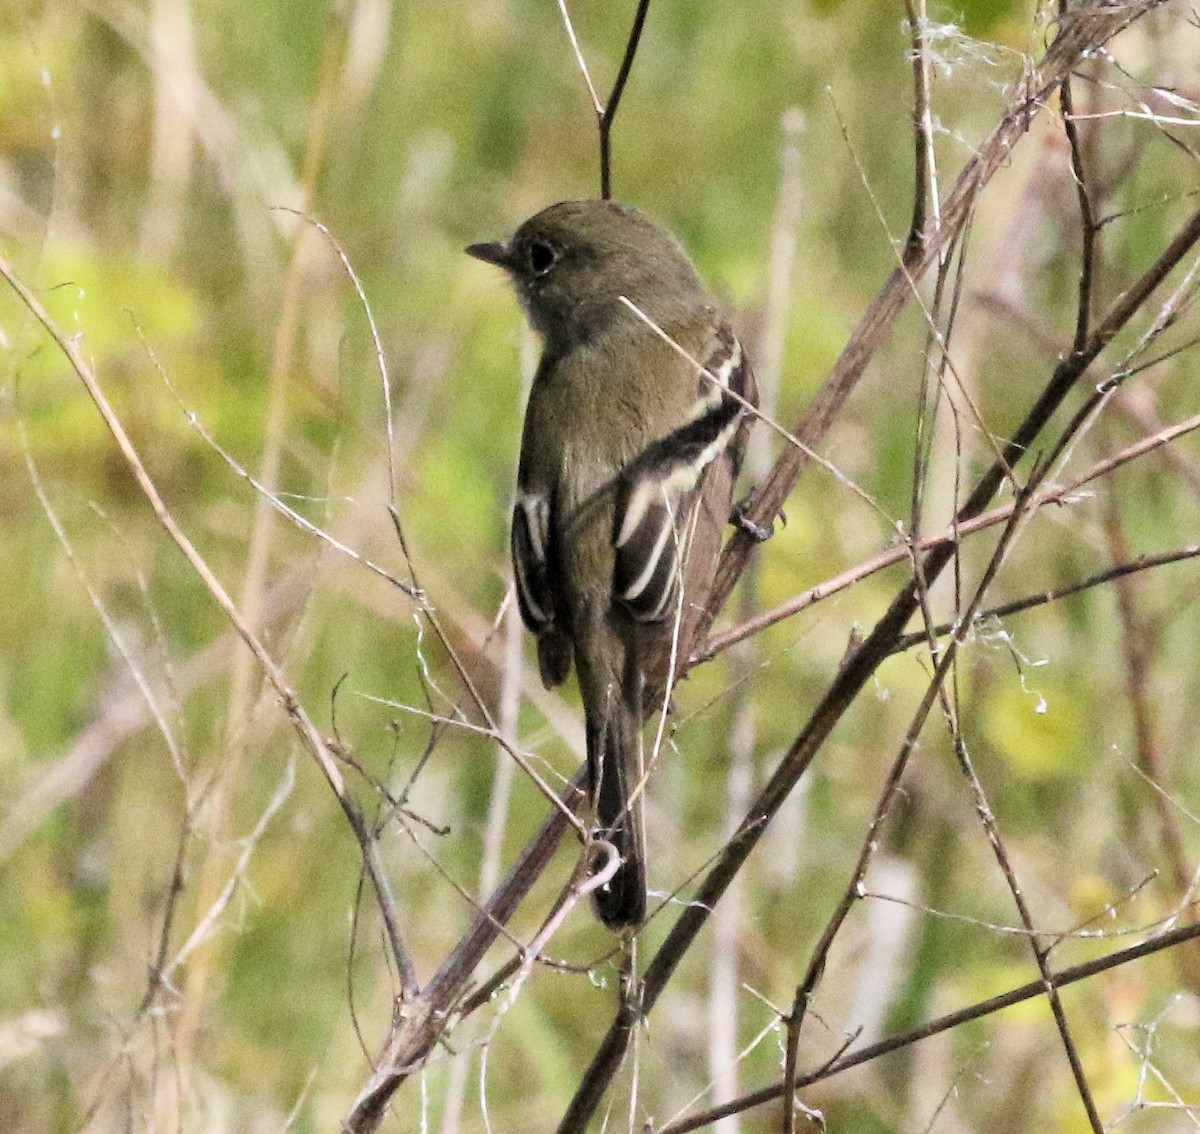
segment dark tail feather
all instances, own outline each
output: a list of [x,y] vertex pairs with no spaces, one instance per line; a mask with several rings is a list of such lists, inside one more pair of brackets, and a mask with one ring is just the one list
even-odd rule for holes
[[635,719],[624,704],[612,704],[608,716],[607,726],[595,731],[589,730],[589,753],[596,820],[596,837],[611,842],[622,860],[614,876],[606,886],[594,891],[594,901],[600,919],[613,930],[638,926],[645,920],[646,904],[645,862],[642,841],[641,798],[629,805],[629,794],[637,784],[638,730]]

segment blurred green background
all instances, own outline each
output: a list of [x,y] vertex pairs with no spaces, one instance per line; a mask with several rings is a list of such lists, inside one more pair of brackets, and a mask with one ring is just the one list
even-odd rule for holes
[[[263,506],[244,473],[270,482],[298,513],[404,580],[409,571],[388,512],[388,433],[376,353],[363,306],[330,243],[294,209],[328,227],[361,280],[391,374],[397,509],[418,581],[481,694],[497,710],[504,684],[507,524],[529,343],[502,279],[460,253],[466,242],[500,237],[542,205],[598,190],[595,118],[552,0],[443,3],[8,2],[0,11],[0,253],[84,352],[173,514],[263,633],[305,706],[355,763],[354,791],[374,811],[383,784],[420,818],[391,823],[382,842],[419,976],[427,978],[463,930],[477,889],[498,754],[486,737],[428,718],[474,712],[444,648],[400,589]],[[385,1033],[395,989],[347,823],[208,594],[160,528],[65,358],[6,287],[0,289],[0,580],[0,1130],[337,1130]],[[782,336],[778,418],[793,425],[892,267],[912,209],[911,70],[903,4],[655,1],[614,134],[614,190],[676,231],[760,358]],[[1136,940],[1122,935],[1186,909],[1200,848],[1193,709],[1200,691],[1195,565],[1183,562],[1014,617],[973,637],[957,676],[962,727],[1039,927],[1104,929],[1054,949],[1060,967]],[[847,882],[883,779],[931,670],[925,652],[887,662],[747,867],[731,927],[702,937],[640,1039],[637,1120],[666,1121],[735,1061],[709,1043],[729,1023],[741,1091],[778,1080],[781,1037],[771,1005],[787,1009],[816,937]],[[931,719],[868,888],[911,900],[858,905],[833,951],[801,1060],[817,1067],[861,1024],[875,1038],[1034,978],[1009,897],[940,721]],[[704,867],[725,837],[730,729],[752,721],[750,779],[764,780],[831,678],[855,628],[869,628],[905,577],[902,564],[759,636],[748,655],[700,667],[678,693],[665,756],[649,790],[651,887],[665,895]],[[1048,108],[976,207],[952,352],[988,429],[1003,437],[1020,419],[1073,336],[1080,221],[1060,119]],[[539,969],[511,1007],[503,997],[468,1021],[399,1094],[387,1130],[484,1130],[522,1130],[552,1127],[610,1018],[617,979],[610,938],[581,907],[550,948],[567,970]],[[1036,1001],[805,1091],[835,1131],[1086,1129],[1084,1116],[1045,1003]],[[886,549],[909,514],[926,323],[912,304],[822,450],[878,507],[815,466],[804,473],[743,608],[777,603]],[[1197,958],[1183,948],[1073,988],[1064,996],[1102,1115],[1136,1131],[1180,1129],[1179,1100],[1200,1103]],[[1078,580],[1114,562],[1195,542],[1200,452],[1188,437],[1091,486],[1089,496],[1031,521],[991,593],[994,603]],[[1096,311],[1150,263],[1195,203],[1197,130],[1101,116],[1081,127],[1102,228]],[[1053,31],[1050,16],[1029,3],[979,0],[932,8],[938,168],[946,186],[1004,109],[1010,86]],[[1195,121],[1200,34],[1171,3],[1081,75],[1076,100],[1097,113],[1131,108],[1152,84],[1179,92],[1172,114]],[[1196,410],[1197,352],[1185,349],[1132,380],[1080,443],[1063,478]],[[553,783],[577,767],[582,735],[573,689],[552,698],[538,690],[527,643],[517,736]],[[948,416],[935,436],[926,530],[938,529],[990,450],[966,420],[959,461]],[[615,75],[634,4],[582,0],[571,10],[600,91]],[[518,771],[503,836],[501,870],[542,820],[546,802]],[[570,871],[567,849],[513,924],[527,940]],[[768,312],[773,233],[796,248],[783,306]],[[996,534],[974,537],[962,560],[968,595]],[[801,121],[796,169],[784,178],[785,121]],[[1188,310],[1160,346],[1181,349],[1198,331]],[[776,220],[785,184],[802,202],[794,227]],[[179,958],[146,1011],[149,972]],[[713,956],[738,962],[721,1001]],[[773,1108],[743,1117],[745,1130],[776,1129]],[[647,951],[670,924],[669,909],[644,932]]]

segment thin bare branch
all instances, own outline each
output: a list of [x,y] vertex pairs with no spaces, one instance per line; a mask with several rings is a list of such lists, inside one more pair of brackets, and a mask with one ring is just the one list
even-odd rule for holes
[[1046,943],[1044,935],[1037,931],[1021,885],[999,831],[998,823],[972,762],[961,732],[954,736],[956,757],[972,792],[976,810],[1017,909],[1045,987],[1047,999],[1070,1067],[1077,1091],[1094,1134],[1103,1134],[1103,1126],[1062,1001],[1049,964],[1049,952],[1058,939]]
[[[1117,564],[1077,582],[1030,595],[981,611],[975,619],[976,627],[983,627],[1014,614],[1033,609],[1140,572],[1200,557],[1200,544]],[[924,630],[905,635],[898,639],[893,652],[900,653],[928,640],[928,633]],[[938,637],[951,633],[956,625],[952,622],[943,622],[933,628],[933,633]]]
[[925,39],[926,0],[904,0],[911,41],[910,58],[913,74],[914,93],[912,118],[914,161],[913,207],[909,233],[906,243],[918,254],[925,235],[927,206],[930,200],[938,201],[935,180],[935,174],[928,46]]
[[366,319],[371,337],[384,401],[389,500],[393,507],[398,507],[396,467],[396,447],[392,390],[386,355],[373,311],[361,281],[341,244],[325,224],[315,218],[296,210],[284,208],[283,211],[289,212],[313,227],[322,235],[336,256],[343,270],[351,282],[360,306]]
[[0,274],[55,342],[86,389],[138,485],[157,518],[254,657],[282,705],[301,742],[326,779],[358,839],[387,928],[395,962],[407,994],[417,988],[416,973],[402,940],[387,880],[379,873],[373,849],[373,836],[366,827],[360,809],[349,794],[337,760],[291,688],[284,673],[194,545],[184,533],[163,500],[128,435],[73,338],[67,336],[4,259],[0,258]]
[[[913,552],[924,552],[1007,521],[1015,505],[1009,504],[985,512],[971,520],[953,523],[937,533],[926,536],[912,545],[898,545],[793,597],[786,602],[715,635],[691,656],[689,666],[701,663],[748,637],[813,605],[886,568],[911,559]],[[1163,429],[1098,462],[1081,475],[1064,485],[1042,489],[1030,505],[1033,510],[1050,505],[1070,505],[1085,486],[1121,466],[1200,428],[1200,414],[1174,426]],[[923,636],[918,634],[899,639],[897,649],[909,649]],[[998,608],[993,613],[1010,613],[1025,607],[1018,604],[1008,608]],[[1059,598],[1074,592],[1065,588]]]
[[604,114],[604,107],[600,100],[578,40],[565,0],[558,0],[558,5],[576,61],[587,87],[594,111],[598,119],[602,119]]
[[632,68],[651,0],[639,0],[625,49],[624,56],[607,103],[599,119],[601,178],[601,196],[605,199],[611,198],[611,134],[616,113]]
[[[1090,325],[1099,231],[1092,199],[1092,193],[1086,174],[1078,124],[1074,114],[1072,78],[1069,73],[1064,79],[1060,88],[1060,99],[1063,115],[1063,123],[1070,150],[1072,175],[1076,188],[1081,224],[1082,245],[1074,349],[1079,351],[1086,342]],[[1059,6],[1060,18],[1066,15],[1067,7],[1066,0],[1060,0]]]
[[[884,659],[917,607],[916,586],[912,583],[900,591],[868,637],[852,649],[836,677],[747,814],[737,835],[729,842],[692,903],[685,908],[646,971],[643,1006],[649,1012],[718,901],[755,846],[769,822],[821,748],[830,731]],[[982,477],[957,514],[959,525],[979,516],[1016,463],[1101,352],[1134,315],[1149,296],[1200,239],[1200,211],[1196,212],[1154,263],[1115,303],[1093,332],[1085,349],[1061,359],[1034,405],[1004,447],[1001,456]],[[605,1092],[623,1057],[627,1032],[614,1021],[559,1126],[560,1134],[581,1130]],[[927,554],[922,569],[931,585],[953,555],[953,545],[941,544]]]
[[[941,208],[939,221],[928,224],[923,239],[905,248],[902,261],[861,318],[824,385],[793,432],[808,450],[818,448],[874,355],[889,336],[893,323],[913,293],[912,281],[919,280],[949,242],[954,240],[968,217],[976,196],[997,170],[1010,160],[1012,149],[1029,128],[1037,113],[1083,56],[1094,51],[1132,23],[1161,4],[1164,0],[1143,0],[1137,3],[1079,9],[1059,24],[1058,33],[1043,57],[1029,71],[996,127],[965,166]],[[746,518],[760,529],[769,529],[807,460],[801,448],[784,450],[768,478],[755,490],[746,506]],[[735,532],[724,551],[714,591],[713,612],[719,611],[757,543],[747,530]],[[693,644],[707,634],[707,627],[700,626]]]
[[[1040,978],[850,1053],[811,1074],[798,1075],[796,1088],[805,1087],[871,1062],[969,1022],[992,1015],[1006,1008],[1038,998],[1046,993],[1046,981]],[[1054,988],[1061,989],[1159,952],[1200,938],[1200,924],[1193,924],[1169,931],[1140,943],[1099,958],[1051,973],[1051,982]],[[704,1127],[727,1115],[740,1113],[774,1101],[782,1096],[784,1088],[781,1082],[746,1095],[733,1102],[664,1126],[656,1134],[684,1134]]]
[[651,0],[639,0],[630,29],[621,63],[606,104],[601,102],[577,37],[565,0],[558,0],[558,5],[577,64],[586,84],[597,121],[600,151],[600,194],[603,199],[611,199],[611,134],[616,114],[633,66]]
[[851,909],[860,898],[868,867],[879,844],[880,830],[890,811],[904,774],[929,714],[939,697],[970,625],[1017,534],[1032,492],[1032,485],[1022,493],[959,625],[943,652],[910,724],[902,745],[892,765],[861,847],[856,867],[838,904],[828,921],[812,953],[806,973],[796,989],[791,1012],[787,1019],[787,1041],[785,1061],[785,1113],[790,1110],[796,1084],[798,1048],[802,1029],[810,1001],[824,972],[827,959],[835,939]]
[[18,419],[18,432],[26,468],[37,499],[61,547],[85,592],[113,647],[120,656],[157,728],[167,748],[177,774],[182,782],[186,780],[181,750],[157,695],[142,667],[114,621],[110,616],[100,595],[89,579],[75,552],[74,548],[56,511],[48,498],[30,448],[24,420]]
[[[365,1134],[378,1128],[394,1091],[414,1072],[418,1070],[444,1030],[445,1021],[461,999],[472,974],[500,934],[502,928],[548,865],[569,825],[562,810],[555,808],[523,851],[487,903],[433,977],[398,1016],[373,1073],[359,1095],[344,1127],[347,1134]],[[582,785],[587,772],[583,768],[559,796],[565,806],[579,810],[587,797]]]

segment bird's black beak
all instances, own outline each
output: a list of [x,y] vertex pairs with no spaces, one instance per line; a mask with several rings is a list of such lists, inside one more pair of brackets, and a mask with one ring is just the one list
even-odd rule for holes
[[485,262],[507,269],[512,268],[511,250],[509,244],[504,242],[486,242],[469,245],[465,250],[468,255]]

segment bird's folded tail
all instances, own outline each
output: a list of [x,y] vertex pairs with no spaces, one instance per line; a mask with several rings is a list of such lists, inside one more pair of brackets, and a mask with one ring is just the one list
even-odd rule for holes
[[[638,782],[639,727],[636,714],[618,698],[612,698],[603,721],[588,722],[588,752],[596,824],[595,837],[612,843],[621,859],[613,879],[592,893],[598,915],[609,928],[618,929],[638,926],[644,921],[646,909],[646,885],[640,796],[631,804],[628,799]],[[603,866],[608,859],[599,854],[595,865]]]

